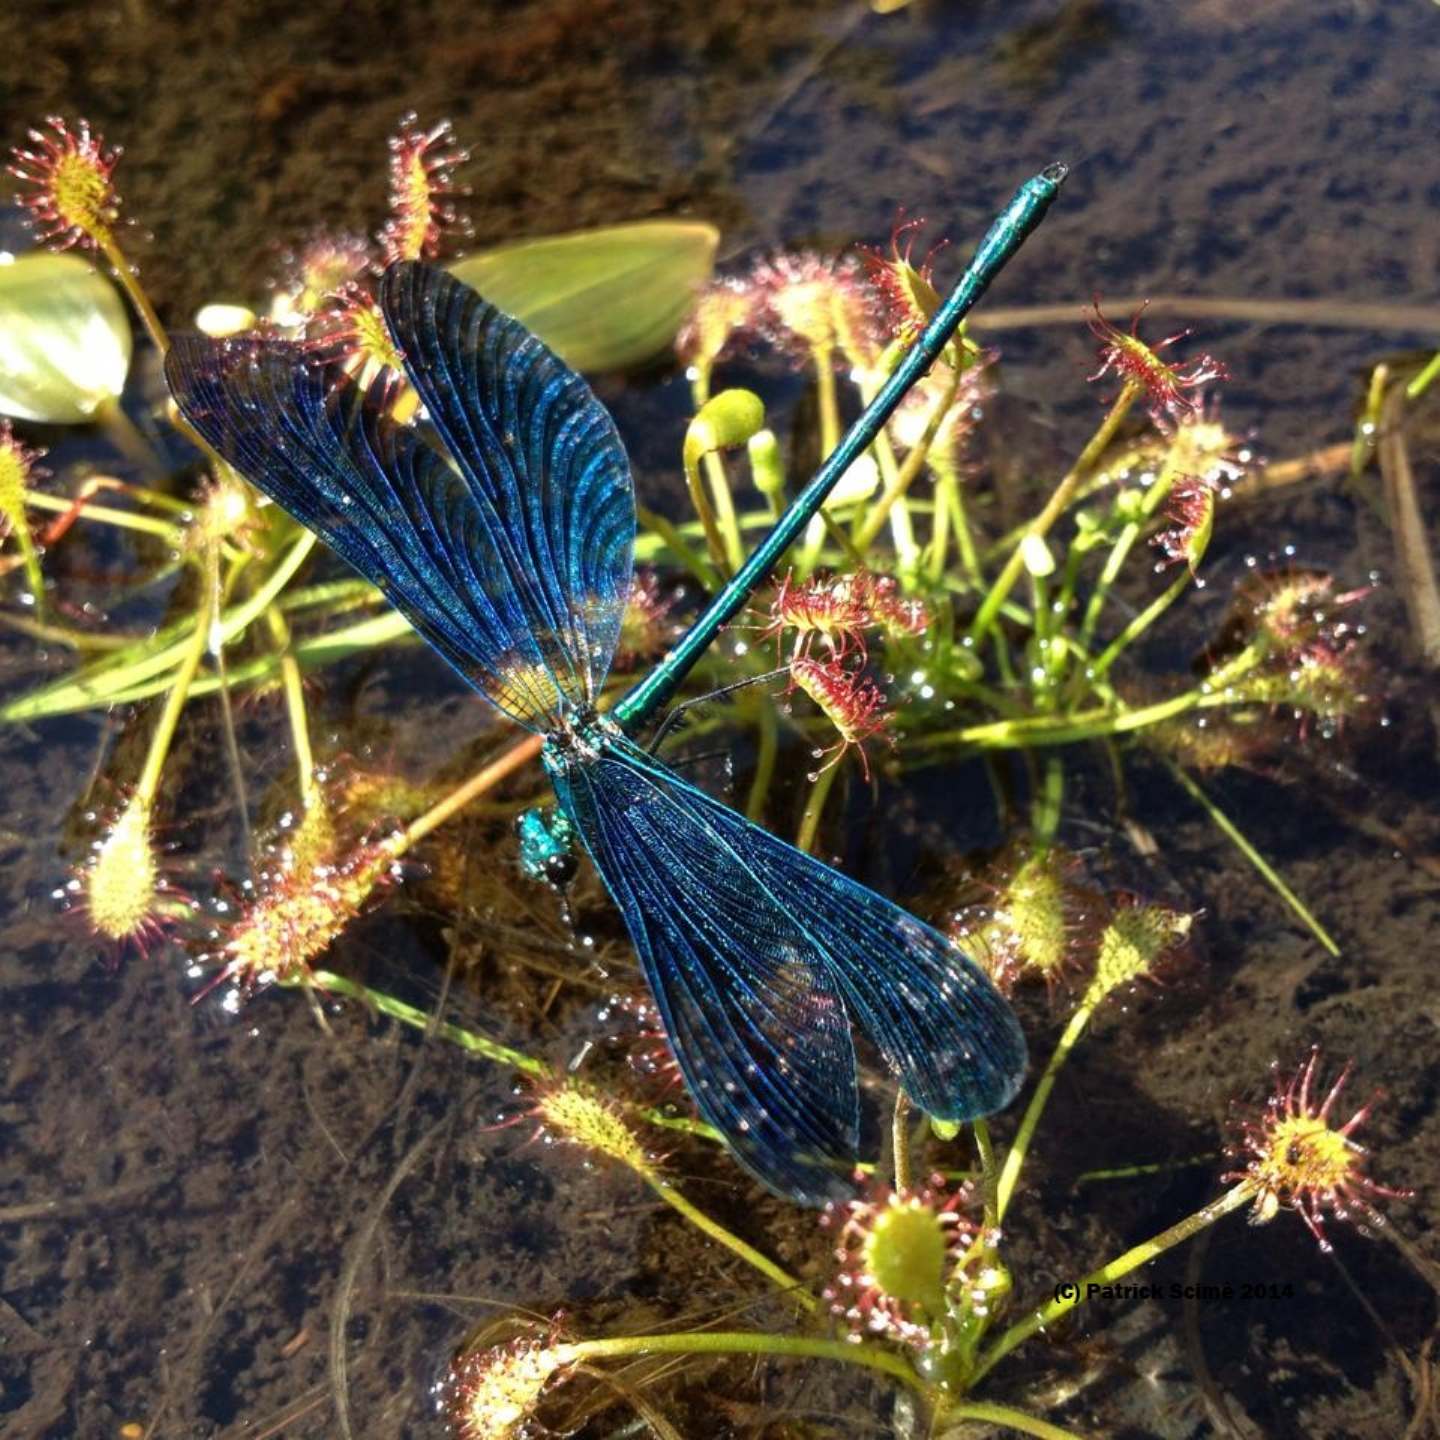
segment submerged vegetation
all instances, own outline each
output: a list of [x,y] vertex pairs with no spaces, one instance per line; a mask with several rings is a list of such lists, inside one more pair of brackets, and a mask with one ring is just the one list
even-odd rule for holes
[[[623,994],[610,1007],[631,1015],[638,1066],[595,1064],[587,1076],[440,1018],[325,962],[352,920],[397,888],[420,883],[455,909],[473,903],[447,835],[467,809],[517,815],[538,795],[539,737],[505,738],[469,778],[416,776],[317,733],[309,691],[330,666],[414,640],[374,587],[328,566],[310,535],[256,494],[165,405],[132,418],[130,319],[108,280],[79,258],[34,251],[0,270],[0,524],[7,627],[33,638],[43,678],[0,708],[10,725],[102,708],[129,716],[110,791],[79,796],[87,853],[54,892],[111,958],[183,952],[195,996],[235,1010],[265,987],[354,1000],[523,1077],[514,1122],[633,1177],[782,1296],[795,1317],[789,1327],[580,1335],[568,1319],[490,1323],[460,1344],[446,1397],[465,1440],[518,1436],[574,1380],[609,1377],[595,1404],[630,1403],[664,1435],[663,1402],[616,1364],[652,1356],[739,1354],[810,1358],[866,1368],[913,1392],[939,1421],[975,1420],[1042,1437],[1071,1434],[1042,1415],[984,1398],[991,1371],[1041,1330],[1234,1210],[1264,1224],[1288,1209],[1328,1248],[1328,1221],[1388,1232],[1382,1207],[1408,1193],[1380,1182],[1357,1138],[1374,1102],[1341,1119],[1346,1066],[1326,1089],[1319,1052],[1280,1072],[1262,1110],[1239,1110],[1222,1193],[1195,1214],[1106,1260],[1081,1255],[1053,1287],[1012,1269],[1014,1208],[1058,1077],[1095,1018],[1191,957],[1205,897],[1136,894],[1064,837],[1068,786],[1093,750],[1107,760],[1119,819],[1134,764],[1163,766],[1236,845],[1316,943],[1339,953],[1326,925],[1217,806],[1204,777],[1380,721],[1386,688],[1365,646],[1367,593],[1281,553],[1254,564],[1208,643],[1181,665],[1167,630],[1206,583],[1205,555],[1229,508],[1268,483],[1250,442],[1227,431],[1217,396],[1226,368],[1180,334],[1149,342],[1139,313],[1123,329],[1092,308],[1100,414],[1091,438],[1020,523],[996,525],[998,476],[977,457],[999,383],[997,356],[962,333],[836,490],[767,592],[701,664],[679,734],[746,757],[739,808],[813,852],[839,817],[843,781],[872,783],[974,762],[992,779],[1004,847],[945,879],[940,922],[1006,993],[1039,986],[1063,1028],[1015,1120],[945,1128],[895,1104],[885,1158],[857,1155],[861,1195],[826,1212],[803,1280],[682,1193],[676,1154],[717,1139],[688,1109],[652,1010]],[[791,455],[813,438],[777,436],[759,394],[720,383],[732,361],[803,371],[815,392],[819,454],[835,448],[846,412],[872,398],[941,301],[916,221],[901,221],[887,249],[853,255],[780,254],[714,279],[714,231],[680,221],[527,242],[457,260],[454,267],[575,364],[600,371],[650,360],[674,338],[690,387],[692,417],[676,448],[689,509],[643,506],[636,578],[617,656],[620,688],[672,642],[695,600],[733,575],[794,490]],[[415,414],[373,287],[384,261],[445,255],[464,234],[462,149],[447,127],[406,118],[391,145],[391,210],[376,238],[319,235],[296,246],[267,306],[207,306],[199,322],[212,333],[281,332],[346,363],[358,382],[389,374],[396,415]],[[12,170],[41,240],[103,264],[161,352],[169,335],[125,256],[114,152],[84,124],[52,119],[15,152]],[[204,706],[213,768],[228,775],[243,861],[228,878],[167,837],[196,757],[179,739]],[[257,811],[232,711],[267,696],[284,708],[292,771]],[[26,424],[100,426],[114,464],[50,465]],[[1355,452],[1363,465],[1380,416],[1419,397],[1438,370],[1379,376]],[[498,889],[573,881],[558,849],[522,865],[491,827],[505,858]]]

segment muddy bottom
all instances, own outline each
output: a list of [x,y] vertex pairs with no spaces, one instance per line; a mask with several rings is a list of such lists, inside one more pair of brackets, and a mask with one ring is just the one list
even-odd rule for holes
[[[1433,337],[1438,195],[1424,140],[1438,132],[1431,5],[1255,4],[931,4],[880,17],[861,5],[537,4],[392,10],[232,3],[183,15],[149,5],[41,7],[23,0],[0,17],[0,116],[10,139],[47,112],[83,113],[128,150],[119,176],[144,277],[177,324],[204,299],[259,297],[285,246],[317,225],[372,229],[384,206],[383,142],[403,110],[450,116],[475,151],[471,212],[481,241],[654,214],[702,214],[723,226],[725,252],[778,243],[883,242],[902,202],[965,247],[1018,180],[1058,154],[1079,160],[1061,206],[997,288],[996,305],[1075,302],[1074,323],[1003,331],[1004,447],[1026,496],[1074,455],[1097,419],[1079,303],[1095,292],[1415,303],[1417,320],[1205,321],[1196,341],[1230,363],[1225,415],[1275,462],[1347,439],[1368,366]],[[234,1015],[195,994],[190,956],[162,940],[145,956],[104,956],[50,898],[84,850],[87,808],[137,764],[146,717],[83,716],[0,733],[0,1433],[9,1438],[442,1436],[437,1387],[466,1332],[513,1308],[587,1336],[698,1325],[789,1329],[793,1317],[734,1256],[704,1240],[641,1185],[535,1139],[511,1073],[349,1003],[271,991]],[[1440,1140],[1435,956],[1436,740],[1375,493],[1334,476],[1226,508],[1194,612],[1166,643],[1198,649],[1251,557],[1295,558],[1363,589],[1383,703],[1339,741],[1297,740],[1281,762],[1206,780],[1209,791],[1338,939],[1332,958],[1154,761],[1129,764],[1123,813],[1103,755],[1075,752],[1061,834],[1097,866],[1200,913],[1193,962],[1103,1019],[1062,1074],[1006,1238],[1022,1306],[1217,1196],[1231,1101],[1262,1103],[1272,1060],[1292,1068],[1319,1042],[1333,1073],[1352,1056],[1351,1108],[1386,1090],[1361,1137],[1378,1178],[1417,1197],[1387,1205],[1395,1232],[1431,1258]],[[1253,1290],[1251,1298],[1099,1300],[1014,1354],[983,1394],[1087,1435],[1395,1438],[1410,1426],[1436,1317],[1434,1293],[1390,1241],[1332,1223],[1333,1255],[1285,1212],[1258,1229],[1235,1216],[1134,1279]],[[586,875],[570,904],[514,878],[510,816],[544,782],[532,773],[426,851],[329,954],[327,966],[551,1061],[624,1069],[596,1012],[636,976],[617,921]],[[728,1360],[625,1377],[683,1436],[924,1433],[890,1383],[834,1366]],[[324,753],[455,781],[507,739],[429,656],[413,649],[327,670],[310,697]],[[825,840],[853,874],[939,917],[946,864],[1002,839],[983,774],[967,765],[849,794]],[[706,1144],[663,1135],[684,1192],[803,1279],[822,1281],[833,1244],[809,1214],[759,1192]],[[178,884],[241,864],[216,715],[202,705],[188,717],[176,760],[185,788],[165,820]],[[635,458],[639,494],[673,503],[686,397],[679,375],[605,385]],[[273,702],[240,713],[240,743],[258,819],[288,778],[284,715]],[[616,1435],[629,1415],[612,1390],[577,1380],[543,1413],[557,1428]],[[15,694],[38,674],[31,642],[0,632],[0,686]],[[1440,521],[1434,430],[1414,436],[1414,462],[1432,532]],[[1062,1022],[1041,995],[1023,1004],[1033,1054],[1044,1062]],[[768,372],[780,426],[798,387]],[[1077,1185],[1078,1174],[1162,1167]]]

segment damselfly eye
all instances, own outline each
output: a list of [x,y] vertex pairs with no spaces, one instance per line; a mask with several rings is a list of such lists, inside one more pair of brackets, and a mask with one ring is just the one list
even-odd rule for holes
[[573,881],[578,869],[578,861],[574,853],[553,856],[545,863],[545,880],[557,889],[564,889]]

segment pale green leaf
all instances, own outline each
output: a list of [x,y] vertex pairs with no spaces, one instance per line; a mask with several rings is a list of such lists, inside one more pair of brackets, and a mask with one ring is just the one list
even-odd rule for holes
[[132,350],[132,334],[125,307],[113,285],[79,257],[36,251],[0,262],[0,414],[47,423],[70,424],[89,422],[101,405],[118,397],[125,383]]
[[719,236],[716,228],[702,221],[645,221],[524,241],[469,256],[450,266],[455,275],[480,292],[486,299],[530,328],[568,364],[587,371],[621,369],[651,360],[670,346],[691,305],[696,291],[711,275]]

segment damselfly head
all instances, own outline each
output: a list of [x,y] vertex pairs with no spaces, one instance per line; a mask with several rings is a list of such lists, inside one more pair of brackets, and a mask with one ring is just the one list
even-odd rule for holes
[[564,812],[552,807],[536,807],[521,813],[516,825],[520,848],[519,862],[522,873],[529,879],[542,882],[558,890],[568,886],[578,870],[574,828]]

